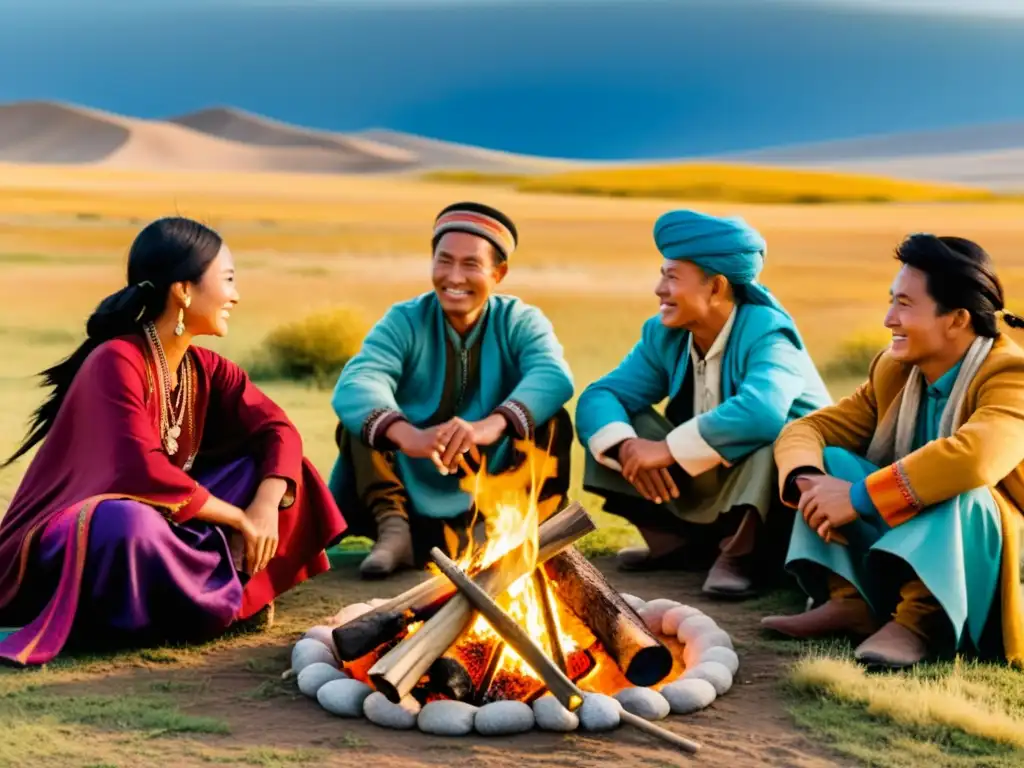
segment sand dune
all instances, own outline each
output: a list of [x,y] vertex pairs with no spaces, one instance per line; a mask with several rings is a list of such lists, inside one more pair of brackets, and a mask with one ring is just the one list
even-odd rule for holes
[[219,138],[251,145],[271,147],[314,147],[329,150],[364,154],[392,161],[397,165],[412,165],[418,163],[417,155],[402,148],[360,137],[308,129],[230,107],[218,107],[198,111],[171,118],[167,122],[177,124],[205,134]]
[[[54,102],[18,102],[0,106],[0,162],[55,165],[72,164],[143,170],[163,170],[347,174],[416,173],[433,170],[455,170],[515,175],[555,172],[590,167],[613,167],[636,162],[586,162],[525,156],[382,129],[347,134],[308,129],[229,107],[209,108],[164,120],[143,120]],[[725,154],[710,158],[683,158],[872,173],[907,179],[952,182],[1005,190],[1024,190],[1024,123],[1019,122],[922,133],[905,133]]]
[[375,142],[401,148],[417,154],[422,169],[454,169],[484,172],[530,173],[557,172],[585,166],[595,165],[596,163],[522,155],[451,142],[385,129],[371,129],[355,134]]
[[0,107],[0,161],[18,163],[71,164],[91,164],[107,167],[147,170],[244,171],[266,171],[312,173],[369,173],[406,169],[415,160],[407,154],[388,147],[376,147],[372,142],[285,144],[271,145],[239,141],[207,134],[177,123],[136,119],[57,103],[43,102],[21,102]]
[[177,116],[164,121],[139,119],[55,102],[18,102],[0,106],[0,162],[35,164],[85,164],[125,169],[310,173],[403,173],[445,168],[507,173],[526,173],[567,168],[568,163],[521,156],[385,131],[348,134],[312,130],[231,108],[217,107]]

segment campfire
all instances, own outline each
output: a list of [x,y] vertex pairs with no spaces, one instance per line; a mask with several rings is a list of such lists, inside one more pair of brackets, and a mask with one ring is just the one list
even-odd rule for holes
[[[650,722],[673,712],[691,712],[706,706],[730,687],[738,664],[728,635],[700,611],[670,600],[643,601],[617,592],[573,544],[596,526],[581,504],[574,502],[559,511],[536,500],[539,488],[554,472],[554,458],[528,443],[519,444],[528,459],[515,471],[490,476],[484,467],[463,477],[462,488],[472,495],[482,534],[458,551],[455,536],[449,541],[452,558],[435,548],[427,581],[387,601],[346,606],[324,626],[314,628],[294,647],[292,668],[302,689],[336,714],[365,716],[388,725],[447,733],[464,732],[466,719],[481,732],[513,732],[546,722],[601,730],[626,722],[693,753],[699,745]],[[483,713],[496,712],[505,726],[487,725],[491,718]]]

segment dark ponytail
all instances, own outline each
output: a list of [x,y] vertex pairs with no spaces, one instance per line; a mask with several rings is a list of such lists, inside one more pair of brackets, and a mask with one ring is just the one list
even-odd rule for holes
[[1000,318],[1011,328],[1024,328],[1024,318],[1006,311],[1003,287],[995,272],[991,257],[981,246],[965,238],[946,236],[940,237],[928,234],[915,234],[904,240],[897,248],[896,258],[904,264],[924,272],[926,276],[928,293],[937,304],[941,315],[963,308],[970,313],[973,330],[980,336],[994,338],[999,335],[998,322]]
[[137,333],[143,324],[154,320],[164,313],[171,285],[180,282],[197,282],[221,250],[223,242],[218,234],[199,222],[178,217],[155,220],[141,231],[133,243],[129,254],[126,286],[102,300],[86,322],[86,339],[70,356],[39,373],[44,388],[52,388],[52,392],[33,414],[27,434],[22,444],[1,467],[7,467],[44,439],[51,428],[76,375],[90,354],[102,344],[115,338]]

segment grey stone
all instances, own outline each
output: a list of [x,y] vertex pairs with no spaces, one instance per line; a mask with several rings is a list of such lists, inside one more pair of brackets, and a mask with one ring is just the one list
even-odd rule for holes
[[625,602],[636,611],[638,612],[646,605],[646,601],[634,595],[626,593],[621,593],[620,595]]
[[681,621],[678,626],[677,633],[677,639],[683,643],[689,643],[693,638],[710,631],[719,629],[718,625],[709,617],[703,614],[691,616]]
[[328,648],[337,660],[337,655],[336,648],[333,637],[332,628],[325,625],[318,625],[309,629],[303,637],[316,640],[320,642]]
[[715,701],[717,694],[713,685],[704,679],[696,678],[678,680],[662,688],[661,693],[669,703],[673,714],[689,714],[705,708]]
[[579,718],[576,713],[568,711],[552,694],[547,694],[533,702],[533,710],[537,725],[541,730],[557,732],[568,732],[575,731],[579,726]]
[[400,730],[407,730],[415,728],[417,723],[417,716],[421,709],[419,702],[412,698],[407,696],[398,704],[392,703],[382,692],[373,692],[363,701],[363,713],[369,721],[379,726]]
[[510,701],[496,701],[485,705],[476,712],[474,719],[475,730],[482,735],[505,735],[522,733],[532,729],[535,721],[534,713],[530,705],[520,701],[508,700]]
[[714,629],[700,634],[686,642],[683,659],[687,668],[696,666],[705,652],[714,647],[724,647],[732,650],[732,641],[727,633],[719,629]]
[[338,679],[324,684],[317,692],[316,696],[319,703],[324,709],[332,714],[343,717],[360,717],[363,713],[364,700],[373,692],[369,686],[355,679]]
[[739,667],[739,661],[738,656],[734,650],[727,647],[719,646],[712,646],[701,653],[697,661],[698,664],[705,662],[712,661],[719,662],[729,670],[731,674],[735,677]]
[[473,731],[475,715],[478,708],[465,702],[447,700],[431,701],[423,707],[417,718],[417,725],[422,732],[437,735],[456,736],[467,735]]
[[721,630],[712,630],[708,632],[704,632],[689,640],[683,650],[683,663],[687,668],[696,667],[700,662],[700,657],[712,648],[720,647],[732,649],[732,641],[728,634]]
[[668,611],[681,605],[676,601],[662,598],[658,598],[649,602],[638,612],[650,631],[656,634],[660,634],[664,615]]
[[337,668],[338,664],[330,648],[318,640],[311,638],[302,638],[293,647],[291,655],[291,669],[297,674],[310,665],[316,663],[325,663]]
[[724,695],[732,686],[733,678],[728,668],[718,661],[707,661],[699,664],[691,669],[687,669],[682,679],[700,679],[705,680],[713,686],[718,697]]
[[665,636],[676,636],[680,625],[682,621],[693,616],[703,615],[699,609],[686,605],[680,605],[666,612],[663,617],[661,631]]
[[343,607],[336,615],[331,618],[329,623],[335,627],[340,626],[373,609],[368,603],[355,603]]
[[661,693],[650,688],[638,687],[621,689],[614,697],[622,705],[623,709],[647,720],[661,720],[670,714],[670,704]]
[[301,693],[306,696],[312,698],[316,696],[320,687],[333,680],[347,679],[348,675],[344,672],[329,664],[321,662],[317,662],[304,668],[297,676],[297,685]]
[[620,722],[621,704],[614,698],[601,694],[592,693],[586,695],[578,713],[581,726],[587,731],[596,732],[611,730],[619,726]]

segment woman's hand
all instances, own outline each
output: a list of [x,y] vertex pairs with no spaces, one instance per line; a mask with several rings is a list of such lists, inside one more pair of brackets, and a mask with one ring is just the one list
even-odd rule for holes
[[276,554],[279,543],[279,513],[278,504],[272,504],[257,498],[245,511],[241,532],[245,541],[246,566],[252,576],[265,569],[271,560]]

